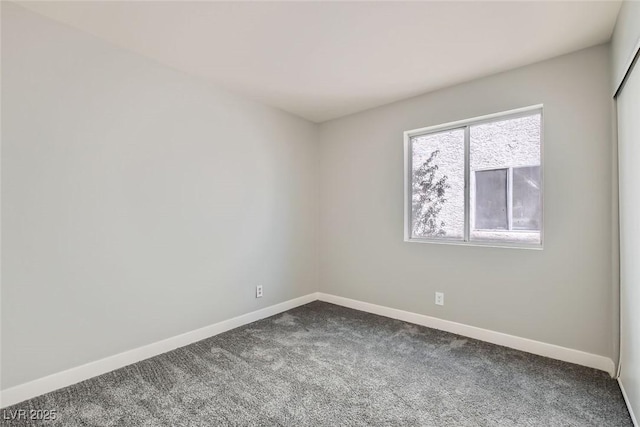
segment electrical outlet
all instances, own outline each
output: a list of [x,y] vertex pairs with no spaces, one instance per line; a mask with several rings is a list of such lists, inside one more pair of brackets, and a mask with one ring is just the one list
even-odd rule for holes
[[444,304],[444,293],[442,292],[435,292],[435,304],[443,306]]
[[261,298],[263,295],[263,286],[261,285],[257,285],[256,288],[256,298]]

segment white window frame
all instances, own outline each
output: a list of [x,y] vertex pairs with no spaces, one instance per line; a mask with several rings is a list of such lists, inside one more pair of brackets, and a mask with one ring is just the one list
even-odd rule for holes
[[[404,241],[409,242],[472,246],[481,246],[543,250],[544,234],[544,122],[543,104],[531,106],[438,125],[404,131]],[[513,242],[497,240],[471,240],[470,195],[470,127],[475,125],[528,116],[539,112],[541,117],[540,128],[540,160],[541,210],[540,243]],[[411,139],[414,137],[446,131],[455,129],[464,129],[464,239],[458,240],[439,238],[412,237],[412,153],[413,152]],[[511,169],[509,168],[493,168],[497,169]]]

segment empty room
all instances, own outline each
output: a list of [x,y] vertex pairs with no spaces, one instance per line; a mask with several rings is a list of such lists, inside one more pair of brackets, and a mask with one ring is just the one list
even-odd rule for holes
[[1,140],[0,426],[637,426],[640,415],[640,30],[640,1],[13,1],[1,0],[0,92]]

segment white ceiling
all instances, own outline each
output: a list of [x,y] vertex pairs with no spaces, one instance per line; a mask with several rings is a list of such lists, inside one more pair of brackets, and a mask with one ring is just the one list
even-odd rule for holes
[[246,2],[107,2],[21,2],[25,7],[175,68],[316,122],[320,122],[469,80],[542,60],[605,42],[610,38],[620,6],[620,1],[516,2]]

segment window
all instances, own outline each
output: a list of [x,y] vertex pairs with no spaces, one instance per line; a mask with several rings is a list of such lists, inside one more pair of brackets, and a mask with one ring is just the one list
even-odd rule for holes
[[416,241],[527,247],[542,247],[543,200],[541,155],[542,151],[542,106],[536,106],[523,109],[437,126],[405,132],[405,241]]
[[[539,242],[539,237],[542,213],[541,206],[540,175],[540,166],[516,167],[475,171],[475,187],[471,194],[472,213],[471,218],[472,223],[471,234],[472,239],[497,239],[534,243]],[[506,233],[501,231],[508,231],[513,233]],[[517,229],[519,233],[514,234]]]

